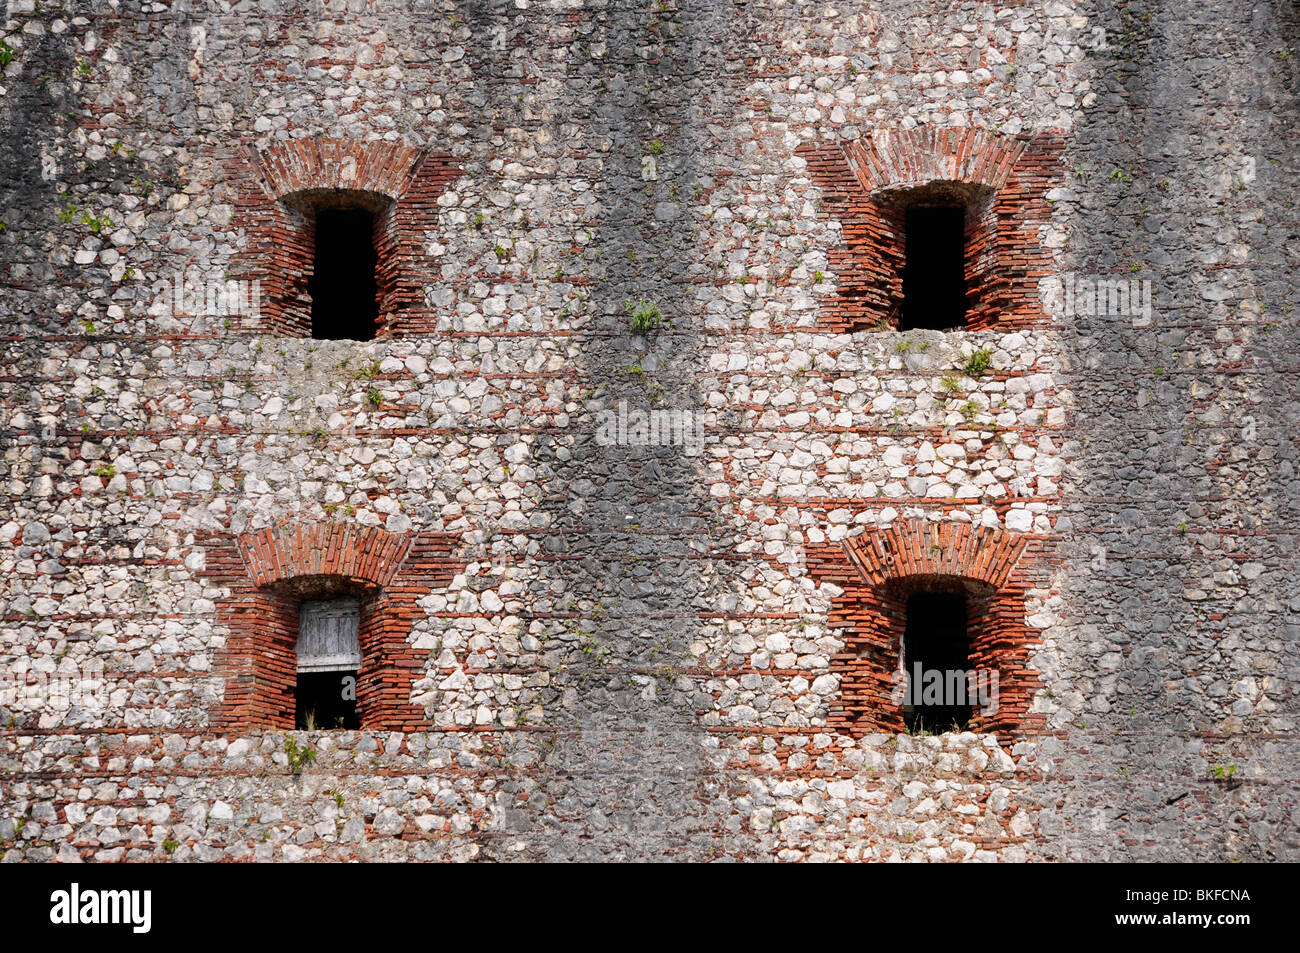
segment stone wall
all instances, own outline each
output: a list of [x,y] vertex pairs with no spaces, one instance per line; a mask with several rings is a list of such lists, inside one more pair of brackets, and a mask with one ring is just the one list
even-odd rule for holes
[[[1296,444],[1294,124],[1296,14],[1292,4],[738,3],[405,0],[224,3],[10,2],[0,103],[10,136],[0,155],[5,505],[0,515],[0,658],[10,675],[0,709],[0,846],[5,860],[510,859],[1295,860]],[[918,561],[986,580],[1005,600],[997,651],[1023,669],[1015,705],[984,734],[896,735],[853,670],[877,622],[865,554],[908,527]],[[241,703],[277,682],[275,585],[312,571],[372,585],[393,606],[371,643],[378,685],[360,731],[292,732],[277,708]],[[979,321],[965,332],[896,331],[889,312],[897,238],[869,206],[873,190],[923,185],[935,177],[1001,196],[980,240],[996,251]],[[307,239],[285,195],[338,185],[391,198],[380,334],[372,343],[306,337],[300,264]],[[1098,279],[1153,288],[1152,307],[1094,308],[1085,304]],[[656,444],[637,443],[635,415],[659,411],[678,428]],[[328,540],[357,558],[313,566]]]

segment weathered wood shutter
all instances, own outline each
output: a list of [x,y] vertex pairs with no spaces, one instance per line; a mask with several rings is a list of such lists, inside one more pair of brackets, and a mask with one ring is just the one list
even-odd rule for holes
[[310,600],[302,602],[299,609],[299,632],[297,644],[297,672],[357,671],[360,667],[359,630],[360,602],[354,596],[328,600]]

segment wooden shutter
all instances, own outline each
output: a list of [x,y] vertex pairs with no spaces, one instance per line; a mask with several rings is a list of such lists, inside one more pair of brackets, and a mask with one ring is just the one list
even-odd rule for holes
[[299,632],[297,644],[297,672],[357,671],[360,667],[361,657],[358,640],[360,608],[359,599],[351,597],[328,600],[310,600],[302,602],[299,609]]

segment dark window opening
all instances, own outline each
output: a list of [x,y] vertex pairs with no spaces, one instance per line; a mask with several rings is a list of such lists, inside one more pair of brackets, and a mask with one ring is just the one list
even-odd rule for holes
[[297,682],[295,727],[300,730],[357,729],[359,724],[355,701],[357,678],[357,670],[343,671],[299,673]]
[[905,224],[905,259],[900,330],[924,329],[943,330],[964,327],[968,303],[965,275],[965,209],[960,206],[916,206],[907,210]]
[[933,733],[964,729],[972,717],[972,692],[968,677],[970,667],[966,596],[962,594],[921,591],[912,595],[907,602],[903,650],[904,668],[908,689],[904,704],[904,721],[909,732],[927,731]]
[[357,679],[361,661],[359,643],[360,601],[353,596],[332,599],[303,601],[299,608],[299,631],[297,645],[296,727],[301,730],[334,729],[354,729],[360,726],[356,707]]
[[316,339],[339,340],[372,340],[375,336],[378,311],[376,269],[378,257],[374,245],[374,214],[362,209],[323,208],[316,211],[314,266],[308,289],[312,299],[312,337]]

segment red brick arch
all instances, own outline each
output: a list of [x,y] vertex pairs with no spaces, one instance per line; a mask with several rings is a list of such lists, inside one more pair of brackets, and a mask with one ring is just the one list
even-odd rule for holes
[[418,598],[449,583],[459,567],[451,557],[460,537],[447,534],[392,534],[380,529],[331,524],[282,524],[234,537],[224,535],[206,540],[207,573],[214,583],[228,587],[231,594],[218,603],[218,621],[228,628],[227,644],[216,660],[216,672],[224,682],[224,696],[213,713],[214,728],[231,732],[251,728],[293,728],[298,608],[301,598],[347,592],[362,598],[360,641],[362,664],[358,677],[357,711],[362,729],[408,730],[428,724],[424,711],[410,704],[411,683],[422,671],[423,661],[408,639],[414,621],[423,615]]
[[1026,141],[981,129],[921,127],[909,130],[877,129],[867,136],[844,146],[844,154],[863,189],[870,194],[893,189],[912,188],[934,182],[960,182],[994,191],[1003,188],[1025,149]]
[[896,732],[904,730],[902,707],[891,697],[896,685],[893,674],[899,669],[908,595],[921,585],[959,590],[967,594],[971,667],[999,672],[999,701],[996,713],[974,717],[970,728],[1013,738],[1042,728],[1043,717],[1030,712],[1040,679],[1029,667],[1030,648],[1040,640],[1026,622],[1025,601],[1035,555],[1029,555],[1036,540],[996,528],[961,523],[906,520],[808,551],[809,571],[819,581],[832,582],[844,592],[832,601],[830,625],[844,633],[845,649],[831,659],[831,669],[840,679],[840,697],[832,705],[828,723],[834,729],[857,736],[878,731]]
[[1025,547],[1026,539],[998,528],[961,523],[907,520],[897,522],[882,530],[849,538],[842,544],[847,555],[866,583],[879,587],[890,581],[919,576],[947,576],[982,582],[994,589],[1004,588]]
[[401,142],[308,138],[276,143],[263,151],[249,150],[248,155],[254,173],[267,194],[274,197],[311,189],[340,189],[375,192],[395,198],[405,194],[415,183],[417,173],[425,157],[421,150]]
[[411,536],[391,534],[376,527],[367,528],[333,524],[280,525],[237,537],[236,543],[254,584],[260,587],[299,577],[322,575],[349,578],[361,583],[383,587],[389,583],[405,559],[410,547]]
[[437,227],[437,200],[459,173],[450,155],[417,148],[402,142],[322,138],[304,138],[274,144],[263,150],[245,146],[227,162],[227,175],[237,194],[235,226],[244,230],[248,244],[236,255],[231,272],[244,279],[260,281],[260,312],[244,329],[296,337],[311,335],[311,303],[307,288],[313,265],[315,241],[315,207],[354,196],[357,204],[376,213],[373,241],[378,258],[377,274],[379,314],[376,334],[380,337],[423,334],[433,331],[437,320],[424,303],[423,288],[440,280],[440,272],[423,252],[430,232]]
[[1052,213],[1045,193],[1063,179],[1064,136],[1053,134],[1014,138],[984,129],[923,127],[909,130],[875,129],[857,142],[808,145],[799,150],[821,195],[821,215],[841,223],[843,243],[829,251],[829,271],[836,277],[836,291],[822,299],[818,326],[831,331],[896,330],[901,305],[905,215],[908,204],[928,196],[957,196],[966,207],[966,279],[969,304],[966,326],[968,330],[1008,330],[1044,324],[1049,319],[1038,298],[1037,281],[1052,268],[1052,253],[1042,245],[1039,232]]

